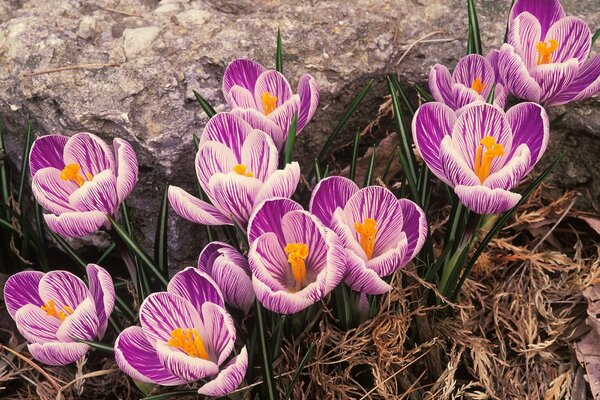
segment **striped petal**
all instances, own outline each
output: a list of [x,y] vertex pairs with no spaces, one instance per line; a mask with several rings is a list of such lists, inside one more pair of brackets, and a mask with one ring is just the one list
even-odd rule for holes
[[208,203],[198,199],[177,186],[169,186],[168,195],[169,202],[174,211],[183,218],[194,223],[205,225],[232,225],[232,222],[213,206]]
[[400,263],[404,265],[414,258],[420,251],[427,237],[428,231],[428,226],[425,214],[422,209],[413,202],[406,199],[400,199],[398,202],[403,214],[403,230],[406,235],[408,245],[404,260]]
[[326,226],[330,227],[333,214],[337,208],[344,208],[349,198],[359,190],[358,186],[351,180],[345,177],[333,176],[320,180],[313,190],[309,205],[309,210],[323,222]]
[[22,307],[28,304],[40,307],[44,304],[39,295],[39,283],[44,274],[43,272],[37,271],[22,271],[10,276],[7,280],[4,286],[4,301],[8,312],[13,319],[14,319],[16,312]]
[[314,115],[318,107],[320,94],[319,87],[315,78],[308,74],[304,74],[299,78],[298,89],[298,93],[300,100],[300,104],[298,114],[298,120],[297,131],[301,132]]
[[531,154],[528,148],[525,144],[521,144],[517,149],[509,161],[498,171],[490,175],[482,184],[485,186],[493,189],[498,188],[509,190],[517,186],[524,177],[529,171],[532,164],[531,159]]
[[534,68],[537,64],[538,54],[536,47],[542,39],[540,23],[534,16],[528,13],[523,13],[516,18],[511,24],[508,33],[507,42],[514,47],[515,51],[522,59],[528,69]]
[[227,95],[232,87],[235,85],[240,86],[247,89],[253,93],[256,82],[259,76],[266,70],[263,66],[252,60],[248,59],[236,59],[229,64],[225,70],[223,78],[223,90],[224,96],[227,100]]
[[452,77],[454,83],[459,83],[470,89],[476,79],[481,81],[484,85],[482,93],[480,94],[483,98],[487,98],[495,82],[495,74],[494,69],[484,56],[476,54],[472,54],[464,57],[459,60],[453,72]]
[[210,302],[218,305],[224,307],[223,297],[220,289],[210,276],[196,268],[192,267],[188,267],[173,276],[169,282],[167,289],[168,292],[182,297],[190,302],[195,309],[199,311],[205,302]]
[[93,299],[89,296],[74,310],[73,314],[67,316],[56,332],[56,336],[59,341],[68,342],[72,342],[78,340],[88,340],[88,341],[96,339],[99,325],[98,317]]
[[252,281],[256,296],[260,303],[266,308],[274,312],[282,314],[293,314],[303,310],[315,303],[315,300],[285,291],[286,290],[274,290],[254,275]]
[[462,85],[464,84],[456,83],[452,85],[453,103],[458,110],[470,104],[478,101],[481,102],[485,102],[485,99],[474,90],[469,87]]
[[388,284],[374,271],[366,267],[365,261],[357,255],[352,252],[348,252],[348,258],[347,271],[345,279],[346,284],[356,291],[368,294],[382,294],[391,291],[392,287]]
[[106,170],[93,177],[93,181],[88,181],[70,195],[69,200],[70,204],[78,211],[99,211],[103,213],[111,215],[115,213],[118,206],[117,183],[116,178],[111,170]]
[[233,320],[224,308],[211,302],[207,302],[202,305],[201,316],[204,327],[204,332],[206,339],[204,342],[211,359],[218,365],[222,365],[232,352],[236,338],[235,326]]
[[65,167],[65,163],[63,161],[63,151],[68,139],[68,137],[61,135],[45,135],[35,140],[32,145],[29,157],[29,167],[31,176],[34,177],[39,170],[50,167],[61,170]]
[[223,144],[231,149],[237,160],[241,160],[241,151],[243,143],[246,137],[252,132],[253,128],[245,121],[241,118],[231,113],[218,113],[209,120],[202,133],[199,144],[201,146],[208,141],[215,141]]
[[57,341],[56,333],[62,322],[57,318],[47,315],[38,305],[28,304],[19,309],[15,314],[14,318],[19,332],[28,342],[35,343],[44,343]]
[[132,147],[127,141],[117,138],[113,142],[117,158],[116,186],[118,199],[119,202],[123,202],[131,192],[136,184],[138,179],[138,162],[137,157]]
[[284,169],[275,171],[264,183],[257,194],[255,200],[255,204],[259,203],[265,200],[273,198],[282,197],[287,198],[292,196],[296,189],[300,178],[300,168],[298,162],[293,162],[286,165]]
[[518,104],[510,108],[506,113],[513,135],[513,148],[510,154],[506,154],[508,159],[512,158],[513,153],[521,144],[525,144],[528,148],[531,155],[531,161],[530,170],[545,152],[549,139],[549,119],[547,114],[543,107],[535,103],[528,102]]
[[108,319],[114,308],[115,296],[115,292],[111,275],[103,268],[95,264],[88,264],[86,268],[89,284],[89,290],[93,299],[98,319],[98,338],[102,339],[108,323]]
[[74,211],[73,207],[69,202],[69,196],[79,188],[74,181],[60,179],[60,175],[61,171],[53,167],[47,168],[39,169],[33,178],[32,183],[32,191],[39,204],[45,209],[55,214],[59,214],[70,211]]
[[255,178],[259,179],[260,181],[265,182],[272,173],[277,170],[278,161],[278,152],[272,139],[265,133],[259,130],[253,130],[247,137],[242,147],[241,164],[245,165]]
[[457,109],[453,101],[454,96],[452,94],[452,78],[447,68],[440,64],[435,64],[430,71],[428,80],[430,91],[436,102],[442,103],[454,109]]
[[479,214],[485,215],[488,214],[498,214],[509,210],[514,207],[521,198],[521,195],[497,188],[491,189],[485,186],[458,186],[454,189],[461,202],[469,209]]
[[284,238],[282,245],[293,243],[303,243],[309,248],[308,255],[305,259],[307,274],[313,276],[318,274],[328,267],[327,258],[329,247],[325,239],[325,228],[318,219],[306,211],[292,211],[284,215],[281,222]]
[[260,74],[257,79],[254,89],[254,93],[255,101],[258,107],[258,110],[264,113],[264,110],[262,100],[263,93],[268,93],[272,96],[277,97],[276,103],[276,107],[283,105],[292,95],[292,91],[288,81],[281,73],[275,70],[267,70]]
[[262,182],[256,178],[244,176],[234,173],[228,174],[216,174],[209,180],[210,196],[213,204],[220,210],[222,214],[230,216],[244,229],[247,225],[249,217],[252,211],[258,194],[262,186]]
[[50,214],[45,214],[44,218],[50,229],[54,232],[66,237],[82,237],[95,232],[106,223],[108,222],[106,215],[102,212],[98,211],[80,212],[73,211],[75,212],[65,212],[58,216]]
[[[284,143],[287,139],[289,131],[294,115],[298,114],[300,105],[300,97],[296,94],[294,94],[283,104],[275,109],[275,110],[268,115],[269,119],[279,126],[282,131],[284,135]],[[285,143],[280,150],[284,151],[283,150]],[[297,133],[299,132],[297,128]]]
[[39,285],[39,291],[40,297],[45,304],[49,301],[54,301],[57,309],[67,306],[76,309],[90,294],[88,289],[85,284],[80,278],[68,271],[54,270],[45,274],[41,279]]
[[284,242],[284,237],[281,227],[281,221],[284,215],[291,211],[304,209],[299,204],[294,201],[287,198],[271,198],[260,203],[255,207],[248,224],[248,239],[251,245],[259,236],[267,232],[274,232],[279,241]]
[[531,76],[538,82],[541,92],[540,103],[551,102],[554,97],[560,94],[560,92],[569,86],[576,77],[579,71],[579,62],[575,59],[571,59],[564,63],[556,63],[540,65],[531,72]]
[[402,267],[403,267],[402,262],[406,257],[406,253],[408,245],[405,233],[402,231],[400,236],[395,238],[395,240],[397,247],[389,250],[368,261],[366,264],[367,268],[374,271],[379,277],[385,277],[395,272]]
[[89,346],[83,343],[75,343],[71,342],[67,343],[57,342],[48,342],[46,343],[33,343],[28,345],[28,349],[33,358],[42,363],[55,366],[66,365],[75,362],[84,356],[90,348]]
[[446,137],[442,142],[440,154],[445,175],[450,182],[452,187],[459,185],[465,185],[472,186],[480,184],[480,180],[464,159],[460,152],[456,149],[451,137]]
[[273,120],[256,110],[248,108],[246,109],[239,108],[232,110],[231,113],[241,118],[250,124],[252,128],[260,130],[270,136],[278,150],[281,150],[285,144],[285,140],[287,136],[287,132],[284,132]]
[[252,243],[248,253],[249,266],[252,272],[253,284],[256,292],[256,285],[255,280],[259,280],[261,284],[268,286],[271,291],[280,291],[292,285],[293,278],[282,244],[274,233],[268,232],[259,237]]
[[109,168],[113,173],[116,171],[115,164],[115,159],[112,151],[108,145],[101,139],[97,136],[86,132],[76,134],[69,139],[66,144],[64,150],[64,161],[66,165],[74,163],[79,165],[84,176],[88,173],[95,177],[99,173]]
[[241,350],[239,355],[235,357],[227,364],[225,368],[221,370],[217,376],[203,385],[198,389],[198,393],[206,396],[215,397],[222,397],[235,390],[242,382],[246,373],[248,365],[248,354],[245,345]]
[[232,171],[235,166],[243,162],[241,158],[237,159],[232,150],[223,143],[212,141],[202,143],[197,153],[195,160],[195,164],[196,174],[201,187],[207,193],[209,189],[209,182],[211,177],[218,173],[228,173]]
[[545,36],[546,31],[555,23],[562,18],[565,17],[565,13],[560,3],[560,0],[516,0],[513,5],[510,15],[510,22],[512,23],[517,16],[525,12],[529,13],[535,17],[540,23],[542,30],[542,36]]
[[501,80],[514,95],[520,98],[530,101],[539,102],[541,94],[540,85],[531,76],[525,63],[521,57],[517,54],[512,46],[508,44],[504,44],[500,50],[498,65],[498,72]]
[[228,103],[232,109],[241,108],[245,109],[248,108],[253,109],[257,109],[257,105],[254,98],[253,92],[242,86],[234,85],[230,90],[226,97]]
[[546,102],[547,106],[561,105],[571,101],[584,100],[600,92],[600,53],[587,62],[581,65],[577,75],[568,86],[564,88],[558,95]]
[[[169,346],[164,342],[161,341],[156,343],[156,351],[159,359],[164,368],[175,376],[179,377],[188,382],[193,382],[218,373],[220,369],[214,362],[197,357],[193,357],[188,355],[182,351]],[[147,335],[146,331],[143,332]]]

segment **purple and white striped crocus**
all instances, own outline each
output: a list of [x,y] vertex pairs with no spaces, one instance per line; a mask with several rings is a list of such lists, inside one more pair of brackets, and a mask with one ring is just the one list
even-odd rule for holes
[[573,101],[587,99],[600,91],[600,53],[588,61],[591,47],[591,31],[583,20],[575,17],[567,17],[558,0],[517,0],[512,8],[507,43],[501,47],[499,57],[499,72],[510,91],[518,97],[548,106],[560,105]]
[[289,197],[293,194],[300,179],[300,169],[297,162],[293,162],[278,171],[279,153],[271,138],[263,132],[253,128],[245,121],[232,113],[219,113],[208,122],[201,136],[195,164],[197,177],[202,188],[212,204],[200,200],[176,186],[170,186],[168,194],[170,204],[178,215],[192,222],[205,225],[232,225],[231,217],[245,230],[250,215],[255,205],[266,199],[274,197]]
[[100,266],[89,263],[86,268],[90,288],[78,277],[67,271],[56,270],[46,273],[35,271],[23,271],[9,277],[4,288],[4,300],[10,316],[15,320],[18,330],[29,343],[28,348],[33,358],[47,365],[65,365],[76,361],[86,354],[91,347],[75,339],[92,341],[103,337],[109,318],[114,306],[115,292],[110,274]]
[[310,211],[338,234],[348,254],[348,261],[345,282],[353,289],[364,294],[381,294],[389,291],[393,288],[382,279],[400,269],[416,256],[422,247],[427,235],[427,222],[424,212],[412,201],[405,199],[397,199],[393,193],[384,187],[372,186],[361,189],[351,180],[343,177],[335,176],[321,180],[313,191],[310,203]]
[[199,256],[198,263],[198,268],[209,275],[217,284],[221,290],[225,301],[230,305],[247,313],[252,306],[255,299],[255,295],[253,290],[250,271],[247,258],[231,245],[221,242],[212,242],[204,247]]
[[225,396],[239,386],[245,376],[248,360],[246,347],[242,348],[239,354],[227,362],[234,350],[236,335],[234,322],[225,309],[222,295],[216,284],[208,275],[193,267],[189,267],[173,276],[169,283],[166,292],[153,293],[145,299],[140,308],[139,317],[141,326],[131,326],[121,332],[115,342],[115,360],[121,369],[135,380],[167,386],[172,386],[204,380],[198,391],[202,395],[218,397]]
[[506,112],[495,106],[483,103],[468,105],[458,114],[442,103],[433,102],[424,104],[417,110],[412,123],[413,138],[417,148],[427,166],[437,177],[453,188],[461,202],[469,209],[480,214],[495,214],[504,212],[512,208],[521,199],[521,195],[510,191],[528,174],[544,153],[549,139],[549,121],[545,110],[538,104],[527,102],[516,105]]
[[316,80],[309,74],[302,75],[299,81],[297,94],[293,93],[290,84],[283,74],[275,70],[269,70],[252,60],[248,59],[236,59],[228,65],[225,71],[223,81],[223,93],[234,114],[241,116],[255,128],[263,131],[270,135],[278,149],[282,150],[286,141],[290,125],[294,114],[298,113],[297,133],[300,133],[315,113],[319,103],[319,90]]
[[338,236],[313,215],[305,211],[298,203],[286,198],[278,198],[264,201],[255,210],[250,220],[248,234],[250,245],[248,256],[254,289],[257,298],[266,309],[283,314],[292,314],[300,311],[321,300],[339,284],[345,275],[346,254]]
[[493,63],[490,58],[495,59],[495,53],[491,53],[486,57],[474,54],[468,55],[460,59],[451,75],[447,67],[437,63],[431,70],[429,76],[429,87],[435,101],[443,103],[456,110],[476,101],[486,101],[492,89],[495,88],[494,95],[494,105],[504,108],[509,91],[498,81]]
[[119,138],[114,139],[113,144],[115,152],[100,138],[90,133],[78,133],[70,137],[59,135],[49,135],[40,137],[34,141],[29,158],[33,194],[42,207],[50,213],[43,216],[51,230],[63,236],[72,237],[81,237],[94,232],[104,225],[108,224],[107,216],[115,214],[119,205],[129,194],[137,183],[138,169],[137,158],[130,144]]

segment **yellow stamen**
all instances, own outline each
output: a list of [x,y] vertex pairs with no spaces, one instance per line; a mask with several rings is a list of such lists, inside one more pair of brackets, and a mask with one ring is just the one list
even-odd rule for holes
[[86,177],[88,181],[92,181],[93,177],[91,173],[87,172],[85,174],[85,178],[81,173],[81,166],[75,163],[70,164],[66,165],[59,175],[62,180],[70,180],[74,182],[79,186],[82,186],[86,181]]
[[305,261],[308,256],[309,250],[308,245],[301,243],[291,243],[286,245],[285,250],[286,254],[288,254],[288,261],[290,264],[292,273],[294,278],[296,282],[296,289],[300,290],[304,281],[306,280],[306,274],[307,276]]
[[376,227],[376,220],[371,218],[366,218],[362,223],[358,222],[355,223],[355,229],[358,234],[360,234],[360,244],[366,255],[369,260],[372,258],[374,249],[375,242],[375,238],[378,231]]
[[248,171],[246,171],[247,167],[243,164],[237,164],[237,165],[233,167],[233,171],[240,175],[246,176],[249,177],[253,177],[253,176],[252,172]]
[[481,94],[483,91],[486,85],[486,83],[482,82],[480,78],[477,78],[473,80],[471,87],[474,90],[479,94]]
[[551,39],[545,42],[541,41],[536,45],[536,49],[539,53],[537,63],[539,65],[553,63],[552,54],[558,47],[558,43],[555,39]]
[[47,316],[55,317],[61,321],[65,320],[67,316],[73,314],[74,310],[69,306],[66,305],[62,307],[62,310],[57,310],[55,304],[54,300],[50,300],[46,303],[40,307],[42,311],[46,312]]
[[263,106],[264,114],[267,115],[274,111],[276,107],[277,97],[272,95],[268,92],[264,92],[261,97]]
[[481,141],[476,153],[474,165],[474,171],[482,183],[489,177],[491,170],[491,165],[494,159],[504,155],[504,149],[502,145],[497,143],[494,137],[486,136]]
[[168,345],[184,351],[187,355],[208,360],[209,357],[202,340],[196,328],[189,329],[191,328],[184,329],[180,328],[176,328],[171,333],[171,337],[167,343]]

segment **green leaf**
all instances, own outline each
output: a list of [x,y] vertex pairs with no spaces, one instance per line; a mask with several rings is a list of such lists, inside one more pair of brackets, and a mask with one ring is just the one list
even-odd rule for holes
[[364,187],[371,185],[373,177],[374,168],[376,156],[376,146],[372,146],[372,153],[364,181],[363,186]]
[[115,295],[115,303],[117,307],[121,312],[127,316],[130,321],[134,321],[136,318],[136,316],[132,309],[129,306],[120,296]]
[[396,155],[397,155],[399,150],[399,146],[398,146],[394,149],[395,150],[391,152],[386,164],[384,171],[382,175],[382,180],[385,182],[387,179],[388,174],[392,164],[395,159]]
[[263,376],[263,384],[267,393],[269,400],[275,400],[277,399],[271,360],[270,360],[268,344],[267,345],[266,322],[262,305],[256,300],[255,306],[259,333],[259,337]]
[[550,129],[553,130],[563,121],[567,114],[567,112],[563,112],[553,119],[550,123]]
[[111,245],[106,248],[106,249],[98,259],[95,263],[98,265],[102,264],[102,263],[110,254],[116,248],[116,244],[113,242]]
[[411,116],[414,116],[415,112],[414,108],[406,95],[406,94],[402,88],[397,76],[394,74],[390,75],[390,76],[395,87],[398,92],[403,100],[404,103],[407,108],[407,109]]
[[297,115],[297,111],[294,115],[290,125],[287,139],[285,148],[284,167],[291,162],[293,149],[296,137],[297,131],[298,113]]
[[180,391],[165,393],[157,395],[150,396],[142,398],[141,400],[165,400],[175,398],[179,398],[183,396],[192,395],[196,395],[198,394],[197,390],[182,390],[184,391]]
[[322,178],[322,177],[318,160],[316,158],[314,161],[313,169],[315,172],[316,177],[316,181],[319,182]]
[[18,233],[18,232],[14,226],[8,221],[4,220],[5,219],[0,218],[0,228],[1,228],[5,229],[14,233]]
[[[317,162],[320,163],[328,152],[330,147],[337,136],[341,131],[345,125],[348,120],[363,100],[373,84],[373,80],[370,80],[359,92],[354,98],[346,111],[332,132],[328,137],[317,157]],[[316,172],[314,168],[309,174],[307,180],[310,181]]]
[[469,39],[467,52],[470,54],[476,54],[483,55],[479,25],[474,0],[467,0],[468,13],[469,29]]
[[430,102],[434,101],[434,99],[432,95],[426,90],[420,86],[416,84],[415,83],[415,88],[416,90],[420,95],[422,99],[426,102]]
[[73,339],[77,342],[84,343],[95,349],[105,352],[110,353],[114,353],[114,349],[113,347],[106,344],[100,342],[90,341],[78,339]]
[[490,92],[486,100],[488,102],[486,103],[492,104],[494,103],[495,95],[496,83],[494,83]]
[[355,179],[358,154],[358,150],[360,138],[360,129],[357,129],[354,139],[353,146],[352,157],[350,167],[350,171],[349,176],[350,180],[354,181]]
[[282,342],[284,334],[284,326],[288,315],[280,315],[278,320],[274,327],[273,332],[274,337],[275,337],[273,349],[273,359],[277,358],[280,352]]
[[[124,263],[129,264],[129,268],[135,270],[135,276],[137,280],[136,285],[140,302],[149,294],[152,292],[149,282],[144,269],[140,264],[136,256],[123,250],[125,249],[120,248],[122,258]],[[130,215],[129,208],[125,201],[121,205],[121,216],[124,223],[124,226],[129,237],[133,238],[134,230]]]
[[17,202],[22,212],[23,210],[23,194],[25,185],[27,181],[27,175],[29,163],[29,156],[32,144],[32,131],[31,122],[29,122],[27,128],[25,145],[23,151],[20,173],[19,187],[18,192]]
[[215,115],[216,115],[216,111],[214,109],[207,100],[202,97],[199,93],[194,90],[193,89],[193,93],[198,103],[202,108],[208,117],[211,118]]
[[276,60],[276,70],[279,72],[283,74],[283,56],[282,43],[282,39],[280,31],[280,29],[278,29],[277,34],[277,39]]
[[[6,205],[10,205],[10,193],[8,172],[6,164],[4,160],[6,156],[6,153],[4,141],[4,133],[5,133],[3,121],[0,120],[0,201]],[[6,212],[5,216],[8,220],[10,217],[8,212]]]
[[592,46],[593,46],[600,36],[600,29],[597,29],[593,36],[592,37],[591,42]]
[[154,256],[157,267],[162,273],[164,277],[168,277],[168,195],[168,184],[164,189],[159,212],[155,240]]
[[290,383],[287,388],[285,393],[284,400],[290,399],[291,397],[294,386],[306,364],[310,358],[315,346],[314,342],[310,344],[310,345],[306,353],[299,364],[298,368],[294,374]]
[[48,232],[52,237],[59,245],[63,250],[77,265],[85,274],[87,264],[66,241],[59,235],[55,233],[48,229]]
[[238,223],[233,217],[234,216],[230,215],[230,219],[232,222],[238,242],[238,243],[242,244],[239,246],[242,253],[249,250],[249,244],[247,235]]

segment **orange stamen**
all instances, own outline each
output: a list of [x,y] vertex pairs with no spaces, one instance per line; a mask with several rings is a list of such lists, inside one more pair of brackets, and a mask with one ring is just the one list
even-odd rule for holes
[[537,63],[539,65],[553,63],[552,54],[558,47],[558,43],[555,39],[551,39],[545,42],[541,41],[536,45],[536,49],[539,53]]
[[264,114],[267,115],[274,111],[276,107],[277,97],[272,95],[268,92],[264,92],[261,97],[263,106]]
[[55,304],[54,300],[50,300],[46,303],[40,307],[42,311],[46,312],[47,316],[55,317],[61,321],[65,320],[67,316],[73,314],[74,310],[69,306],[66,305],[62,307],[62,310],[57,310]]
[[285,253],[288,254],[288,261],[290,265],[293,277],[296,282],[296,289],[299,290],[303,287],[302,286],[306,279],[307,274],[305,261],[308,256],[309,250],[308,245],[301,243],[291,243],[286,245],[285,249]]
[[208,360],[209,356],[206,350],[202,340],[196,328],[189,329],[191,328],[184,329],[180,328],[176,328],[171,333],[171,337],[167,343],[168,345],[184,351],[187,355]]
[[87,181],[92,181],[93,177],[89,172],[85,172],[85,178],[81,173],[81,169],[80,165],[75,163],[67,164],[63,169],[60,174],[60,178],[63,180],[70,180],[74,182],[79,186],[81,186],[85,183],[87,177]]
[[480,78],[477,78],[473,80],[471,87],[474,90],[479,94],[481,95],[486,85],[486,83],[482,82]]
[[374,249],[375,242],[375,238],[378,231],[376,227],[376,220],[371,218],[366,218],[363,223],[357,222],[355,224],[355,229],[358,234],[360,234],[360,244],[366,255],[369,260],[372,258]]
[[481,141],[476,153],[474,165],[474,171],[482,183],[488,178],[491,172],[491,166],[494,159],[504,155],[504,149],[502,145],[497,143],[494,137],[486,136]]
[[247,167],[243,164],[237,164],[237,165],[233,167],[233,171],[240,175],[246,176],[249,177],[253,177],[253,176],[252,172],[248,171],[247,172]]

